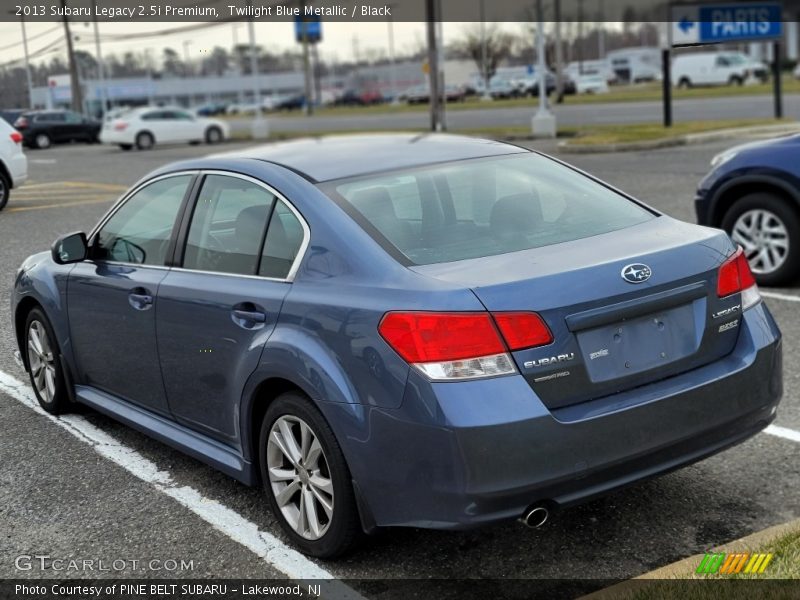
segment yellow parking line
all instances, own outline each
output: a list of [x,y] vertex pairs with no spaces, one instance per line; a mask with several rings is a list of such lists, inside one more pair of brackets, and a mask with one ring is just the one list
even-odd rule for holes
[[27,184],[18,189],[21,191],[44,188],[61,187],[70,187],[104,189],[119,191],[128,189],[126,186],[115,184],[88,182],[67,181],[69,182],[54,182],[35,184]]
[[19,198],[15,196],[12,196],[12,204],[23,204],[27,205],[38,202],[53,203],[63,204],[71,201],[92,200],[104,200],[113,201],[117,199],[117,197],[106,194],[88,194],[58,197],[39,197]]
[[67,202],[54,204],[34,206],[24,207],[12,207],[3,212],[17,212],[39,210],[83,205],[105,203],[113,202],[113,198],[110,199],[94,200],[88,200],[76,202]]

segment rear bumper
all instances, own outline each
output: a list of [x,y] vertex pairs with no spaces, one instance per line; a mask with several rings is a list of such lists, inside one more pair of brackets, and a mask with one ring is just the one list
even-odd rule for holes
[[613,396],[552,411],[545,407],[520,375],[472,382],[431,384],[412,376],[402,408],[395,410],[372,409],[368,420],[370,430],[365,438],[350,436],[343,445],[363,500],[377,526],[399,525],[451,529],[467,528],[494,521],[518,517],[533,503],[546,503],[555,508],[569,506],[696,461],[743,441],[771,423],[782,394],[781,335],[763,303],[744,313],[739,340],[733,352],[722,360],[674,377]]
[[28,177],[28,160],[24,153],[19,152],[10,158],[8,166],[12,181],[12,187],[17,188],[24,184]]

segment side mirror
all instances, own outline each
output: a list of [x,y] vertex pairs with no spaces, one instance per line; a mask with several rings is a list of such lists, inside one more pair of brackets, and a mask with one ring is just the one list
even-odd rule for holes
[[58,264],[69,264],[79,262],[86,259],[88,252],[88,246],[86,234],[82,232],[77,232],[62,236],[55,241],[51,248],[51,253],[53,261]]

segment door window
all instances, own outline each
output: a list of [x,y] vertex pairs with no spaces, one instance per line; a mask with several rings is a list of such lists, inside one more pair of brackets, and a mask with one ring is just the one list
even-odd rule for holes
[[270,191],[259,185],[243,179],[220,175],[208,175],[205,180],[192,219],[187,240],[183,268],[234,274],[253,275],[257,274],[262,242],[276,198]]
[[192,175],[180,175],[156,181],[141,189],[128,199],[101,228],[97,236],[92,252],[92,257],[97,260],[107,260],[146,265],[164,265],[173,227],[184,196],[192,179]]
[[297,255],[303,245],[304,235],[303,226],[297,216],[282,201],[278,200],[274,212],[270,221],[258,274],[262,276],[283,279],[288,277]]

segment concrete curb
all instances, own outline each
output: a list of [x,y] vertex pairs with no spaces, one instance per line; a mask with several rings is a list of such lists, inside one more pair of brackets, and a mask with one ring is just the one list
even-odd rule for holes
[[783,134],[800,133],[800,123],[784,123],[780,124],[734,128],[670,137],[654,140],[613,144],[581,145],[568,141],[559,142],[559,150],[565,153],[579,153],[577,154],[635,151],[704,143],[736,137],[740,135],[757,134],[773,134],[778,135]]
[[[632,582],[645,580],[686,579],[686,574],[693,574],[705,554],[696,554],[614,585],[581,597],[580,600],[608,600],[622,596],[624,592],[631,591],[637,584]],[[713,548],[709,552],[722,552],[729,553],[755,549],[766,544],[770,541],[794,531],[800,531],[800,518],[768,528]]]

